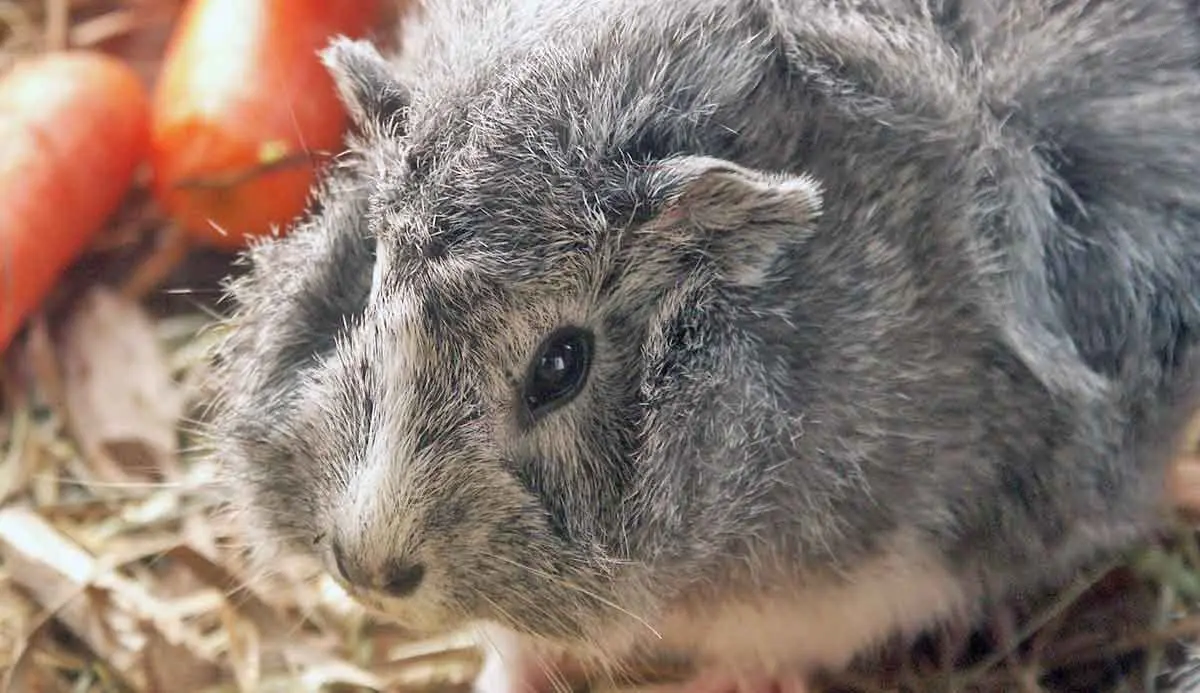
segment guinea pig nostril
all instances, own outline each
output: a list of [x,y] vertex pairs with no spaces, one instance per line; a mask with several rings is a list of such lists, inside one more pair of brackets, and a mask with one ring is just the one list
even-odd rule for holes
[[419,586],[425,576],[425,569],[423,565],[418,563],[410,563],[401,561],[395,563],[390,567],[386,577],[385,589],[390,594],[397,597],[403,597],[411,595]]

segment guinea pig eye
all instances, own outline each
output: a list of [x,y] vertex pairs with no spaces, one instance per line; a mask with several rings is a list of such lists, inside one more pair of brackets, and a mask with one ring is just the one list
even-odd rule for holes
[[523,400],[531,415],[539,416],[567,403],[579,393],[586,381],[591,365],[594,342],[592,334],[586,330],[574,327],[566,327],[555,331],[543,341],[529,367],[524,383]]

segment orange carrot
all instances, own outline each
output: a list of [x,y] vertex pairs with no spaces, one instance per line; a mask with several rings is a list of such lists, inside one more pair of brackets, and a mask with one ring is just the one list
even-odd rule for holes
[[84,250],[122,201],[146,152],[149,138],[149,94],[132,67],[113,57],[87,51],[70,51],[45,54],[21,61],[0,78],[0,350],[6,349],[26,319],[39,307],[63,272]]
[[166,211],[197,240],[229,251],[244,246],[247,236],[268,233],[274,224],[284,228],[303,210],[320,164],[314,153],[337,154],[347,119],[332,80],[317,55],[333,35],[363,36],[380,20],[380,0],[192,0],[183,13],[166,52],[152,106],[152,161],[155,197]]

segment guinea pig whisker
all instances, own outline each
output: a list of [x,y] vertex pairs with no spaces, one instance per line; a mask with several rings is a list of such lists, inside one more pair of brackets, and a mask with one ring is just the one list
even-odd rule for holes
[[[537,666],[547,678],[552,689],[551,693],[573,693],[569,682],[559,666],[545,657],[539,650],[534,650],[533,654],[537,661]],[[494,600],[484,595],[480,595],[482,600],[486,603],[502,617],[512,623],[517,623],[510,613]],[[498,648],[489,634],[486,630],[481,634],[506,666],[512,666],[510,662],[505,661],[504,648]]]
[[549,660],[541,654],[537,652],[536,657],[539,667],[550,682],[553,693],[572,693],[573,689],[567,677],[562,671],[561,667],[557,664]]
[[[553,624],[556,629],[560,629],[564,625],[562,617],[557,615],[527,594],[521,592],[517,597],[523,610],[529,613],[532,618],[540,622],[547,622]],[[494,600],[484,595],[480,595],[483,600],[494,609],[501,618],[505,619],[511,624],[521,623],[520,619],[515,618],[511,612],[503,607]]]
[[555,576],[533,567],[522,564],[503,556],[497,555],[495,558],[558,585],[575,591],[617,611],[631,618],[644,627],[658,639],[662,639],[661,634],[644,618],[594,592],[561,577]]

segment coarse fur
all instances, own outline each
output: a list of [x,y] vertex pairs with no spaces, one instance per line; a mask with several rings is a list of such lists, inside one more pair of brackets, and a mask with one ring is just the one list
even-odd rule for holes
[[[989,601],[1052,588],[1161,527],[1164,469],[1192,406],[1200,289],[1200,26],[1187,2],[1168,0],[446,0],[426,5],[394,61],[364,43],[338,40],[324,55],[356,123],[352,144],[322,183],[312,209],[285,238],[256,244],[230,290],[235,306],[218,357],[218,396],[211,439],[261,546],[317,555],[357,597],[422,632],[486,621],[609,669],[664,651],[728,670],[804,671],[838,666],[895,632],[913,633],[945,617],[974,615]],[[566,405],[535,418],[522,407],[523,378],[542,340],[565,324],[591,331],[595,356],[583,390]],[[418,563],[425,571],[411,592],[397,578]]]

